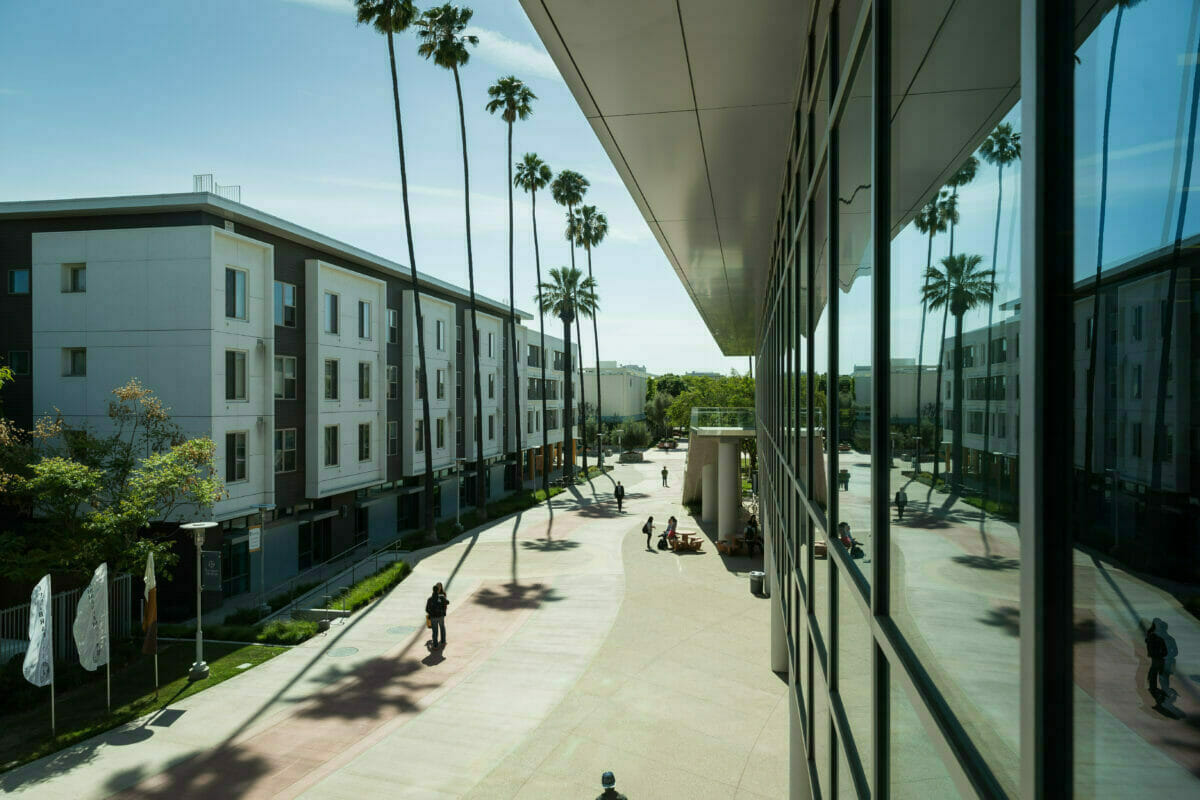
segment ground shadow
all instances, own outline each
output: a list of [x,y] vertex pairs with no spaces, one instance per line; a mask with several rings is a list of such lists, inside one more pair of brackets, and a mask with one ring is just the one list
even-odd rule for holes
[[477,591],[473,597],[473,602],[496,610],[535,609],[548,602],[556,602],[564,599],[553,587],[541,583],[527,584],[508,583],[503,586],[503,591],[498,591],[488,586],[483,587]]
[[207,751],[167,771],[149,776],[145,767],[139,766],[111,773],[103,786],[117,798],[162,798],[166,800],[177,800],[181,798],[223,798],[244,796],[253,790],[260,779],[281,768],[282,764],[272,764],[271,760],[240,747],[224,744],[213,750]]
[[[1003,629],[1009,636],[1018,637],[1020,633],[1020,611],[1014,606],[1002,606],[998,608],[989,609],[985,616],[978,620],[983,624]],[[1089,642],[1107,638],[1105,634],[1093,619],[1079,619],[1074,622],[1072,636],[1073,642]]]
[[[528,540],[522,540],[521,545],[523,549],[531,551],[550,552],[560,552],[576,548],[580,546],[580,542],[574,540],[564,539],[555,540],[547,538],[546,539]],[[513,585],[518,581],[512,581]]]
[[414,658],[376,657],[349,669],[340,670],[342,679],[332,683],[325,689],[307,699],[294,716],[300,719],[378,719],[417,710],[414,695],[435,688],[438,684],[412,681],[410,677],[421,672],[420,662]]
[[966,555],[959,555],[952,558],[954,562],[971,568],[995,571],[1013,570],[1018,569],[1020,564],[1019,560],[1012,558],[1007,558],[995,555],[988,556]]
[[[691,517],[687,521],[707,539],[710,546],[727,570],[731,574],[743,575],[750,571],[763,569],[764,560],[762,551],[756,549],[756,555],[730,555],[722,554],[717,550],[716,543],[718,539],[716,521],[705,522],[697,518]],[[703,551],[695,554],[704,555]],[[745,552],[744,547],[741,552]]]

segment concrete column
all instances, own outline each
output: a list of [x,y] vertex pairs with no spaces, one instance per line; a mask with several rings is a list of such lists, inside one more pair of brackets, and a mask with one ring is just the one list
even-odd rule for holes
[[770,619],[771,636],[770,645],[770,668],[777,673],[787,674],[789,667],[789,655],[787,646],[786,627],[788,623],[784,616],[782,604],[783,598],[776,589],[785,584],[777,572],[778,567],[774,560],[773,537],[779,534],[772,530],[764,538],[764,590],[768,593],[770,606]]
[[721,440],[718,447],[717,471],[718,519],[718,539],[730,541],[736,534],[741,492],[739,471],[738,442]]
[[715,521],[717,514],[717,473],[715,464],[707,464],[702,467],[701,481],[702,521],[707,522]]
[[810,782],[804,745],[804,737],[795,695],[789,686],[788,698],[790,725],[789,748],[789,800],[810,800],[813,796]]

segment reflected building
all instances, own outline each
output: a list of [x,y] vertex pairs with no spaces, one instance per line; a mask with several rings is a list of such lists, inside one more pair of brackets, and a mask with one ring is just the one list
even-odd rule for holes
[[[1195,0],[765,0],[729,8],[709,0],[645,0],[617,5],[556,0],[521,0],[536,30],[725,356],[755,356],[759,512],[766,540],[772,643],[762,662],[789,681],[791,798],[1191,797],[1200,792],[1200,618],[1200,472],[1200,286],[1195,275],[1200,217],[1195,198],[1200,82],[1200,3]],[[929,427],[928,448],[914,468],[881,455]],[[864,551],[859,559],[838,542],[847,524]]]

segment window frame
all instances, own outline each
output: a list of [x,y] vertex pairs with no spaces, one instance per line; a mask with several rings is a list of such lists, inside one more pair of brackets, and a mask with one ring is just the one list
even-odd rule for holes
[[[297,471],[298,467],[298,428],[276,428],[274,435],[273,461],[275,474],[284,474]],[[288,453],[291,453],[291,467],[288,468]],[[291,437],[291,447],[288,447],[288,433]]]
[[[248,445],[249,435],[247,430],[225,432],[225,484],[244,483],[249,481],[248,458]],[[242,454],[239,459],[237,455],[238,437],[240,437]],[[238,470],[239,463],[241,468],[239,477]]]
[[[273,373],[273,397],[277,400],[296,400],[298,395],[298,360],[297,356],[282,355],[276,354],[274,358]],[[287,374],[287,363],[291,361],[291,378]],[[287,389],[290,380],[291,386],[291,392],[289,397]],[[283,394],[279,390],[279,381],[282,381]]]
[[398,309],[390,308],[386,308],[387,320],[387,344],[399,344],[400,313]]
[[367,422],[357,424],[358,447],[357,450],[359,463],[366,462],[371,460],[371,433],[372,423]]
[[[11,369],[14,377],[27,376],[31,374],[32,368],[32,363],[31,352],[27,350],[9,350],[7,354],[7,359],[6,363]],[[25,367],[23,371],[18,369],[16,363],[14,356],[20,355],[24,358]]]
[[340,293],[325,290],[323,294],[322,306],[323,324],[323,332],[329,335],[340,336]]
[[[323,467],[336,467],[340,466],[340,426],[336,424],[332,425],[327,425],[323,427]],[[333,448],[329,447],[331,443],[330,438],[331,431],[333,436],[332,444]]]
[[370,301],[359,299],[357,303],[358,313],[358,339],[368,341],[373,339],[372,332],[372,304]]
[[[340,359],[332,358],[327,358],[323,360],[323,400],[331,402],[335,402],[340,401]],[[330,369],[332,364],[332,374]]]
[[[239,402],[249,402],[249,358],[248,351],[232,348],[225,348],[225,403]],[[230,374],[231,362],[233,370],[233,396],[231,396]],[[239,397],[237,382],[239,376],[241,381],[241,394]]]
[[372,399],[371,384],[371,372],[372,362],[366,361],[360,361],[358,364],[358,401],[369,401]]
[[[66,356],[64,367],[66,368],[62,377],[87,377],[87,347],[63,348],[63,351]],[[76,370],[76,355],[81,355],[83,362],[82,370]]]
[[[275,280],[273,284],[274,298],[274,327],[297,328],[297,287],[293,284],[283,281]],[[287,303],[289,290],[291,294],[291,304]],[[287,321],[291,310],[291,322]]]
[[388,365],[385,370],[386,380],[386,400],[392,400],[399,399],[399,365]]
[[[32,268],[12,268],[7,271],[6,289],[8,295],[15,296],[29,296],[32,292]],[[17,275],[25,275],[25,291],[18,291],[15,289]]]
[[[226,264],[225,269],[225,319],[245,322],[249,322],[249,300],[248,295],[249,273],[246,269]],[[230,279],[232,274],[233,280],[233,289],[232,306],[230,295]],[[241,315],[238,314],[239,299],[241,307]],[[233,313],[229,313],[232,307]]]
[[387,439],[386,454],[390,457],[395,456],[399,454],[399,420],[387,420]]

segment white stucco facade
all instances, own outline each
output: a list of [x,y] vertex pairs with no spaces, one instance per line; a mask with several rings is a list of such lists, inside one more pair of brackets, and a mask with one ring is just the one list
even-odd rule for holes
[[[604,420],[613,422],[644,419],[644,412],[647,384],[649,376],[644,367],[630,364],[622,365],[615,361],[600,361],[601,414]],[[585,366],[584,371],[588,402],[594,405],[596,401],[596,368]]]

